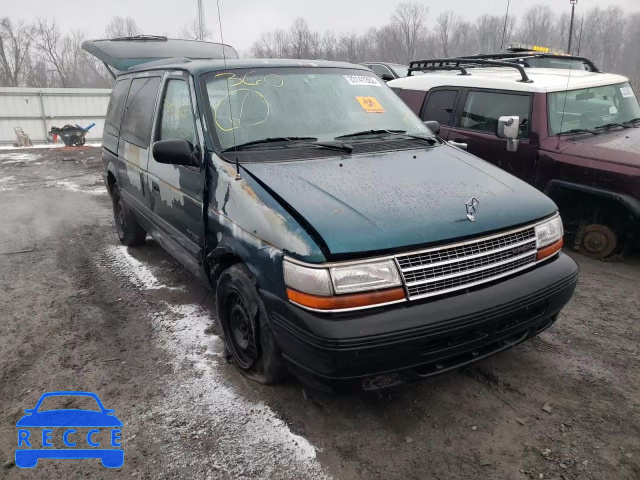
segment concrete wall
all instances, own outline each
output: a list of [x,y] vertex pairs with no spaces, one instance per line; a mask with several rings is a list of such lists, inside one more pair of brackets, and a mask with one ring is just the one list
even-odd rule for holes
[[111,89],[51,88],[23,88],[1,87],[0,92],[0,144],[12,144],[17,141],[13,127],[21,127],[31,138],[34,143],[44,143],[52,126],[61,127],[67,124],[77,124],[84,127],[94,122],[97,124],[87,134],[87,141],[101,141],[104,121]]

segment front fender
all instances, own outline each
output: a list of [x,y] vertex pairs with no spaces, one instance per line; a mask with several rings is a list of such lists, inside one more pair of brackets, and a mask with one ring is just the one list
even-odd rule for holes
[[558,180],[551,180],[544,189],[544,193],[552,199],[562,191],[573,191],[609,200],[618,204],[627,210],[636,220],[640,218],[640,201],[630,195],[596,187],[578,184],[570,182]]

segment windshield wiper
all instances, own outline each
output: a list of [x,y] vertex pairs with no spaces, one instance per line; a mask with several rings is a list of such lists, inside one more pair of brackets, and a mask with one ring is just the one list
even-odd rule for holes
[[424,137],[419,135],[409,134],[402,130],[381,130],[370,130],[352,133],[353,134],[342,135],[334,138],[337,140],[347,138],[362,137],[372,135],[389,135],[402,136],[423,141],[427,142],[431,145],[433,145],[438,141],[432,137]]
[[639,117],[623,122],[621,123],[625,125],[630,124],[634,124],[640,122],[640,117]]
[[372,135],[389,134],[403,134],[407,131],[401,130],[378,129],[374,130],[367,130],[339,136],[335,137],[336,140],[346,138],[352,138]]
[[573,129],[562,132],[559,133],[558,136],[562,136],[569,135],[584,133],[590,133],[596,135],[602,133],[594,130],[578,128],[577,129]]
[[617,127],[626,129],[631,128],[631,126],[620,123],[609,123],[604,125],[596,127],[594,128],[597,130],[612,128]]
[[274,137],[272,138],[268,138],[255,140],[244,143],[230,147],[222,151],[221,153],[225,153],[231,151],[244,149],[255,145],[259,145],[273,143],[285,142],[308,141],[317,141],[317,137]]

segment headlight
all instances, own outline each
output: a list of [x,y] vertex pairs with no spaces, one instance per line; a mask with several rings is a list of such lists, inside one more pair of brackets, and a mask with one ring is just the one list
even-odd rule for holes
[[392,287],[401,285],[401,281],[399,273],[393,260],[388,260],[382,262],[357,264],[341,267],[334,267],[330,269],[331,277],[333,281],[334,289],[337,294],[350,293]]
[[561,250],[563,243],[563,237],[564,233],[562,221],[559,215],[556,216],[547,221],[537,225],[535,228],[536,240],[536,245],[538,250],[537,257],[537,261],[547,258]]
[[332,294],[331,283],[328,270],[323,268],[309,268],[285,260],[284,265],[284,279],[286,285],[299,291],[317,295],[328,296]]
[[564,234],[562,221],[559,215],[558,215],[549,220],[536,226],[535,229],[537,244],[537,249],[545,247],[562,239]]
[[284,264],[284,278],[289,300],[308,309],[327,311],[343,311],[403,301],[406,299],[399,272],[393,260],[354,263],[343,266],[339,265],[330,267],[301,265],[285,259]]

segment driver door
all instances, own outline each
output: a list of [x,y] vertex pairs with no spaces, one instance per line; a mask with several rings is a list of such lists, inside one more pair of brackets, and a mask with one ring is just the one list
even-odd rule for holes
[[154,126],[153,141],[176,139],[186,140],[199,149],[201,165],[197,167],[166,164],[155,161],[151,150],[148,167],[148,183],[154,216],[159,228],[185,252],[193,259],[197,259],[204,244],[204,234],[202,204],[205,179],[205,168],[202,164],[203,152],[196,125],[197,119],[193,105],[195,104],[192,85],[189,77],[169,73],[164,80]]

